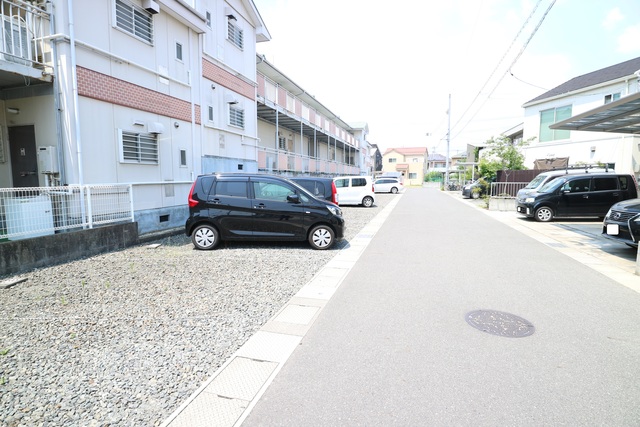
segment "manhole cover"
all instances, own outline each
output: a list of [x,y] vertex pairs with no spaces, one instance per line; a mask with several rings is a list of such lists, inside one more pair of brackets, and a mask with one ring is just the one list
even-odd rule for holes
[[528,321],[512,314],[498,311],[484,310],[477,310],[471,312],[466,315],[466,319],[467,323],[479,330],[495,335],[507,337],[524,337],[532,335],[535,330],[534,326]]

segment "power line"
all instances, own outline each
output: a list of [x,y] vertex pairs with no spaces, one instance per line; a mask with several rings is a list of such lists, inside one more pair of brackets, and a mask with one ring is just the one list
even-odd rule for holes
[[[525,43],[507,69],[491,91],[489,93],[481,105],[461,129],[456,133],[456,137],[464,130],[479,112],[481,108],[487,101],[495,91],[506,75],[513,67],[519,59],[545,19],[551,9],[555,3],[556,0],[552,0],[552,1]],[[522,32],[536,11],[542,0],[538,0],[536,5],[507,50],[491,74],[478,93],[458,121],[453,125],[454,129],[459,124],[481,94],[483,89],[486,87],[515,42]]]

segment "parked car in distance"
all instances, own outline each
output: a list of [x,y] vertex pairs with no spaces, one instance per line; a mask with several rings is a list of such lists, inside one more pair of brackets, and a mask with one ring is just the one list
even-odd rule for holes
[[611,206],[618,202],[637,197],[637,188],[633,175],[623,174],[596,174],[590,173],[558,177],[550,181],[537,191],[517,198],[517,212],[528,217],[533,217],[536,221],[547,222],[557,217],[600,217],[604,218]]
[[552,180],[559,177],[570,175],[589,173],[616,173],[613,169],[599,167],[595,168],[587,166],[585,167],[574,167],[576,166],[563,169],[551,170],[543,172],[539,174],[523,188],[518,191],[515,198],[523,198],[527,195],[538,190],[547,183]]
[[403,183],[404,181],[404,177],[402,173],[403,172],[392,172],[386,171],[388,172],[384,172],[380,175],[375,177],[375,179],[386,178],[394,178]]
[[365,207],[372,207],[375,202],[375,197],[372,179],[370,176],[342,176],[334,178],[334,181],[338,192],[340,204],[343,205],[361,205]]
[[490,184],[482,179],[480,179],[463,186],[462,191],[462,197],[467,198],[477,199],[481,196],[487,194],[487,189]]
[[314,197],[302,187],[287,179],[270,175],[229,173],[201,175],[197,177],[192,186],[188,198],[189,216],[185,224],[186,235],[191,237],[194,246],[198,249],[206,250],[215,248],[221,240],[285,241],[308,241],[313,249],[328,249],[344,236],[345,223],[340,208],[331,202]]
[[603,236],[627,245],[631,247],[637,248],[640,240],[640,199],[636,198],[616,203],[610,208],[605,217],[603,223],[603,228],[602,232]]
[[395,178],[377,178],[373,184],[375,193],[391,193],[396,194],[404,189],[403,184],[399,179]]
[[337,205],[339,204],[339,199],[334,180],[332,178],[316,177],[295,177],[290,179],[304,188],[317,198],[322,198]]

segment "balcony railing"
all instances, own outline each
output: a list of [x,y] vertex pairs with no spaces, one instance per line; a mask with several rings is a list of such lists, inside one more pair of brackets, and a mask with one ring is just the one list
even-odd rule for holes
[[258,169],[263,172],[320,175],[359,175],[360,171],[359,167],[353,165],[325,159],[319,159],[314,157],[261,147],[258,147]]
[[24,188],[0,188],[0,241],[30,238],[53,234],[57,231],[87,228],[119,222],[133,222],[134,216],[131,185],[88,185],[86,186],[38,187]]
[[0,61],[28,66],[41,69],[45,75],[53,73],[51,47],[48,38],[51,34],[51,17],[49,12],[35,5],[19,0],[0,0],[0,17],[2,27],[0,33]]

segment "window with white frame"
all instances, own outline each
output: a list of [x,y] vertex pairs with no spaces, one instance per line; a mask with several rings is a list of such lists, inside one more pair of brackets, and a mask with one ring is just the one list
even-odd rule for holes
[[617,100],[620,99],[621,95],[620,91],[616,93],[614,93],[605,95],[604,100],[604,104],[607,104]]
[[409,174],[409,179],[417,179],[417,173],[411,172]]
[[570,136],[570,130],[558,130],[550,129],[549,126],[560,121],[570,118],[572,114],[572,106],[570,105],[540,111],[540,125],[539,142],[546,142],[564,139],[568,139]]
[[211,12],[207,11],[206,14],[206,24],[208,28],[212,28],[212,17]]
[[115,0],[116,20],[116,26],[124,31],[129,33],[146,42],[153,44],[153,22],[151,13],[150,13],[138,6],[134,5],[127,1],[121,0]]
[[227,37],[230,42],[240,49],[243,49],[243,30],[237,26],[235,19],[228,19],[228,32]]
[[158,145],[157,134],[151,133],[140,133],[120,130],[121,152],[121,161],[127,163],[154,164],[158,164]]
[[214,120],[214,110],[213,106],[208,106],[208,120],[209,122],[213,122]]
[[229,104],[229,124],[237,127],[244,128],[244,110],[236,104]]
[[180,61],[184,60],[183,59],[183,47],[181,43],[176,42],[176,59]]
[[395,158],[389,158],[388,161],[390,163],[396,163],[397,161],[397,159]]
[[186,167],[187,165],[187,152],[185,149],[181,149],[180,152],[180,167]]

